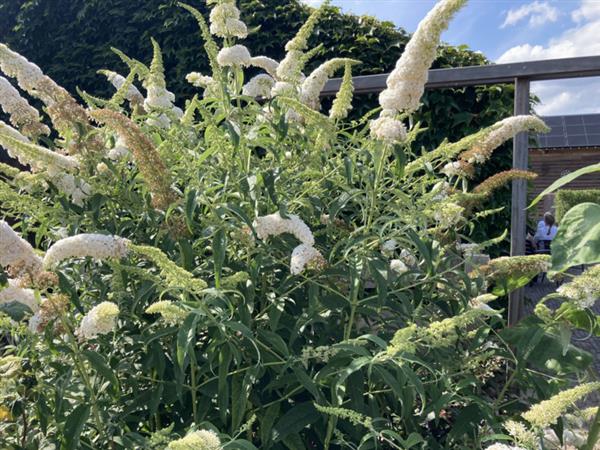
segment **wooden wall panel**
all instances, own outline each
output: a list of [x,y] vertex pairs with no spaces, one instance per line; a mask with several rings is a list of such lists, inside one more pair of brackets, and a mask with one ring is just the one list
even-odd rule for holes
[[[529,170],[538,174],[538,178],[531,183],[529,191],[529,196],[531,200],[555,181],[561,177],[576,170],[591,164],[600,163],[600,148],[574,148],[570,149],[560,149],[546,150],[530,149],[529,156]],[[596,173],[580,177],[569,184],[564,188],[571,189],[589,189],[591,188],[600,189],[600,173]],[[553,202],[553,196],[550,196],[540,203],[535,213],[536,217],[531,218],[539,218],[546,211],[552,208]]]

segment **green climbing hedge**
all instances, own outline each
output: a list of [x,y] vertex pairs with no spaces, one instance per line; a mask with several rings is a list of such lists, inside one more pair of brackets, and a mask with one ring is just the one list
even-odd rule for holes
[[[73,93],[76,88],[98,95],[108,95],[112,88],[96,71],[101,67],[126,73],[125,67],[110,48],[115,47],[142,61],[150,61],[152,49],[149,37],[154,37],[163,49],[169,87],[179,99],[192,97],[194,90],[185,80],[185,75],[191,71],[208,72],[208,66],[194,19],[177,7],[177,0],[0,0],[0,40],[38,64],[50,76]],[[311,48],[322,43],[322,49],[313,60],[308,70],[333,57],[350,57],[363,61],[354,71],[356,75],[383,73],[391,70],[409,39],[409,34],[392,23],[343,13],[336,7],[329,7],[310,41]],[[456,140],[512,114],[513,88],[510,84],[430,91],[423,99],[424,106],[413,118],[429,129],[418,141],[425,148],[434,148],[445,138]],[[284,56],[282,43],[288,41],[309,15],[310,8],[294,0],[241,0],[239,6],[251,33],[245,42],[254,54],[262,54],[279,60]],[[432,68],[455,67],[488,64],[486,57],[465,47],[442,46]],[[506,209],[492,221],[484,218],[478,220],[473,230],[474,238],[500,235],[510,224],[510,210]],[[498,150],[492,162],[481,169],[475,180],[480,181],[511,166],[510,144]],[[355,104],[357,118],[377,105],[376,95],[365,95]],[[509,187],[499,191],[491,201],[498,209],[509,204],[510,191]],[[208,12],[205,0],[196,0],[191,3],[207,16]]]
[[570,209],[579,204],[588,202],[600,204],[600,189],[591,189],[571,190],[565,189],[567,190],[559,190],[556,194],[555,201],[556,217],[559,222]]

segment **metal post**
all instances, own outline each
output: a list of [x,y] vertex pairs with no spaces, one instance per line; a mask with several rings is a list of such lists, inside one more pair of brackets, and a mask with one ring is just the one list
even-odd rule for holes
[[[512,185],[511,226],[511,256],[524,255],[525,251],[526,228],[527,184],[527,180],[513,180]],[[514,115],[530,114],[530,80],[523,78],[515,78],[515,92]],[[528,132],[516,135],[513,142],[513,169],[528,170]],[[512,292],[509,297],[508,318],[509,325],[515,325],[523,316],[523,304],[524,298],[522,288]]]

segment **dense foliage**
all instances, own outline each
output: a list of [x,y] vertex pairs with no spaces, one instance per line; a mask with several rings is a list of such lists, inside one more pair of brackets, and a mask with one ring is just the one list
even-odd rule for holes
[[[115,47],[140,60],[148,60],[152,53],[150,38],[154,37],[162,46],[166,72],[173,92],[180,98],[189,98],[194,91],[185,80],[185,75],[192,71],[206,72],[210,65],[202,53],[194,20],[177,6],[177,0],[0,0],[0,40],[39,64],[51,77],[71,91],[79,88],[96,95],[109,93],[97,70],[108,66],[117,71],[125,70],[110,48]],[[348,57],[362,61],[353,72],[359,75],[390,72],[409,39],[407,33],[388,22],[382,22],[370,17],[360,17],[341,13],[337,7],[328,7],[309,42],[312,47],[323,45],[309,65],[311,69],[332,57]],[[513,88],[510,84],[497,86],[439,90],[426,93],[423,102],[426,107],[416,113],[414,117],[431,130],[420,137],[418,143],[428,148],[436,147],[446,138],[455,140],[490,125],[513,112]],[[242,0],[239,5],[250,32],[246,43],[256,53],[280,60],[285,55],[281,43],[288,42],[308,16],[309,8],[295,0]],[[469,66],[490,63],[483,55],[463,47],[442,46],[433,68]],[[501,233],[510,224],[510,210],[506,209],[492,220],[484,219],[476,221],[474,238],[480,239]],[[511,168],[511,147],[507,145],[499,150],[491,163],[478,169],[477,180],[481,181],[497,172]],[[377,105],[376,95],[362,95],[354,113],[358,117]],[[496,208],[506,205],[510,198],[509,187],[495,193],[491,201]],[[204,13],[209,9],[203,0],[191,3]]]
[[[575,402],[599,388],[587,371],[591,356],[570,345],[568,332],[573,326],[598,332],[588,301],[600,296],[597,269],[564,285],[562,310],[555,312],[542,305],[529,320],[507,330],[502,296],[550,268],[548,256],[487,259],[484,252],[504,235],[476,243],[468,236],[477,219],[494,214],[488,203],[491,193],[514,179],[530,179],[535,175],[520,171],[501,172],[478,185],[474,173],[492,158],[496,149],[520,131],[545,131],[543,121],[531,116],[509,118],[461,139],[422,149],[417,139],[430,133],[415,119],[428,67],[435,57],[440,34],[464,0],[442,0],[421,25],[388,80],[378,108],[349,122],[354,61],[340,56],[304,76],[303,71],[311,53],[308,40],[322,11],[316,11],[288,42],[281,62],[254,56],[239,41],[246,29],[232,0],[212,0],[210,28],[201,12],[181,4],[199,23],[211,70],[185,76],[197,89],[185,103],[176,101],[164,72],[162,50],[155,40],[149,66],[122,53],[129,75],[106,74],[118,90],[109,99],[85,95],[85,107],[23,57],[0,44],[0,70],[21,89],[0,77],[0,104],[14,126],[0,123],[0,144],[32,172],[0,164],[0,302],[3,339],[0,361],[0,447],[14,449],[336,449],[537,449],[551,427],[559,435],[573,424],[566,411],[593,425],[576,446],[592,450],[600,423],[596,409],[578,411]],[[335,70],[343,72],[345,80],[329,112],[322,112],[318,93]],[[19,93],[26,93],[44,104],[42,112],[35,109]],[[268,72],[248,80],[248,66]],[[40,120],[53,124],[52,134]]]
[[596,189],[580,189],[576,190],[568,189],[562,189],[558,191],[557,190],[554,202],[557,222],[558,220],[559,222],[570,209],[579,204],[587,202],[600,203],[600,190]]

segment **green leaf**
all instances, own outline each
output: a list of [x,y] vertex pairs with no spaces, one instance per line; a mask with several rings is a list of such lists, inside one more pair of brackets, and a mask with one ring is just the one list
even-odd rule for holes
[[104,356],[96,352],[89,350],[84,350],[83,355],[89,362],[97,373],[106,379],[110,384],[111,389],[115,394],[119,392],[119,382],[117,377],[114,372],[110,367],[107,362]]
[[214,267],[215,275],[215,286],[218,290],[220,288],[221,280],[222,270],[226,255],[227,241],[227,235],[223,229],[220,229],[214,234],[212,246],[213,250]]
[[182,371],[186,370],[184,364],[187,355],[193,349],[196,333],[196,328],[199,317],[196,313],[190,313],[186,318],[180,328],[177,335],[177,362]]
[[596,316],[590,309],[580,309],[568,302],[563,302],[556,312],[556,316],[568,321],[571,326],[582,330],[595,336],[600,336],[600,316]]
[[271,440],[271,432],[276,419],[280,415],[281,403],[275,403],[266,409],[265,414],[260,422],[261,423],[260,430],[260,436],[261,444],[263,448],[268,448],[268,445]]
[[543,197],[568,184],[577,178],[584,175],[600,171],[600,162],[583,168],[562,177],[553,183],[546,189],[539,194],[531,203],[528,208],[531,208],[537,204]]
[[187,226],[190,232],[193,232],[194,217],[194,213],[196,209],[197,205],[197,193],[195,189],[191,189],[186,193],[185,214],[185,218]]
[[12,320],[17,321],[21,321],[26,316],[32,313],[31,309],[27,306],[17,301],[10,301],[5,303],[0,304],[0,313],[3,313],[9,316]]
[[275,442],[281,441],[290,435],[299,433],[307,426],[315,422],[320,418],[320,414],[316,410],[312,403],[313,402],[298,403],[284,414],[273,428],[272,433],[272,440]]
[[76,407],[68,417],[65,423],[64,436],[65,447],[69,450],[79,448],[79,442],[81,433],[90,414],[90,405],[82,405]]
[[528,273],[519,273],[511,274],[508,276],[498,280],[492,291],[493,294],[499,297],[507,295],[515,290],[525,286],[539,273],[535,272],[530,272]]
[[567,323],[562,323],[559,328],[560,336],[560,340],[562,348],[562,356],[565,356],[569,348],[571,342],[572,332],[571,328]]
[[562,220],[556,236],[552,243],[552,272],[561,272],[573,266],[583,264],[594,264],[600,262],[600,205],[593,203],[583,203],[574,207],[566,213]]

